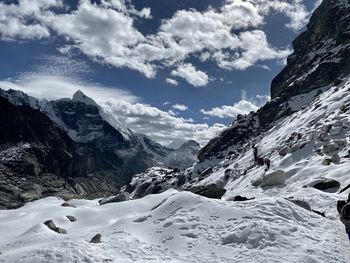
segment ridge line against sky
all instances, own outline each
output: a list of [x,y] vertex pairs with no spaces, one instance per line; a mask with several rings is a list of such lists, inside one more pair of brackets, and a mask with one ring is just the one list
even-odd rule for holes
[[[111,111],[132,130],[139,133],[144,133],[164,144],[180,138],[194,139],[203,144],[221,130],[239,114],[245,114],[263,105],[268,99],[267,88],[250,90],[245,87],[236,88],[232,104],[224,105],[218,99],[205,103],[209,95],[203,96],[216,86],[233,86],[239,77],[250,70],[264,72],[259,74],[273,74],[283,67],[286,57],[292,52],[289,41],[276,38],[275,45],[269,42],[275,28],[269,28],[269,20],[280,16],[284,30],[291,33],[287,36],[292,38],[303,29],[315,7],[321,3],[317,0],[311,4],[301,0],[237,0],[203,1],[192,6],[185,6],[182,1],[175,1],[178,5],[172,9],[166,17],[161,17],[157,12],[157,6],[150,1],[150,6],[143,6],[143,2],[138,0],[103,0],[97,1],[83,0],[77,1],[43,0],[32,1],[28,0],[10,1],[4,0],[0,5],[0,51],[5,53],[11,43],[22,47],[30,44],[51,46],[50,54],[42,55],[49,57],[49,62],[34,65],[29,71],[15,69],[12,75],[0,75],[3,80],[0,85],[8,87],[12,85],[38,97],[57,98],[63,94],[70,97],[72,92],[71,88],[79,86],[85,92]],[[114,84],[104,83],[99,79],[89,79],[85,77],[95,71],[90,63],[99,64],[102,69],[123,71],[129,74],[142,74],[136,77],[144,80],[140,82],[156,81],[158,86],[152,90],[162,89],[161,85],[167,86],[168,92],[174,94],[170,89],[174,89],[183,94],[170,96],[170,104],[165,104],[169,99],[153,98],[135,89],[118,84],[118,78],[113,78]],[[113,103],[101,98],[102,94],[114,94]],[[197,106],[194,101],[195,96],[201,96]],[[111,88],[103,87],[122,87],[110,93]],[[187,98],[185,89],[194,94]],[[59,85],[69,87],[65,92]],[[191,91],[191,89],[203,89],[203,91]],[[231,72],[236,77],[227,77]],[[220,76],[223,71],[226,76]]]

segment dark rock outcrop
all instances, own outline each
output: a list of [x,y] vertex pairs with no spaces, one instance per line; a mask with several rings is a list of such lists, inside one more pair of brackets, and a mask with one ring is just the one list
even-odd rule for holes
[[101,238],[102,238],[101,234],[96,234],[90,241],[89,243],[100,243],[101,242]]
[[226,190],[223,188],[215,184],[209,184],[211,185],[196,186],[185,189],[187,191],[189,191],[195,194],[203,196],[209,198],[217,199],[221,199],[224,194],[225,194]]
[[271,90],[271,95],[272,99],[282,96],[287,98],[326,86],[330,84],[338,85],[343,77],[347,76],[350,72],[350,6],[347,0],[325,0],[317,9],[312,16],[305,32],[295,39],[293,43],[294,53],[288,57],[288,61],[287,65],[277,77],[272,81]]
[[108,197],[101,200],[99,200],[99,204],[102,205],[104,205],[110,203],[115,203],[127,201],[131,198],[130,197],[129,195],[126,191],[115,196]]
[[53,221],[52,220],[48,220],[43,223],[51,230],[59,234],[67,234],[67,231],[64,229],[57,227]]
[[325,179],[321,181],[314,184],[313,187],[319,190],[324,191],[325,191],[336,188],[334,189],[338,190],[340,187],[340,183],[338,181],[331,179]]

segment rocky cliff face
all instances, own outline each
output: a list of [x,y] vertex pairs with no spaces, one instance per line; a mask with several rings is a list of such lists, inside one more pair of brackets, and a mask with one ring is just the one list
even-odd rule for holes
[[[88,147],[82,147],[78,145],[73,141],[46,116],[39,111],[27,106],[16,106],[10,103],[7,99],[0,97],[0,121],[1,125],[0,140],[0,208],[12,208],[20,206],[26,202],[50,195],[58,195],[63,197],[84,196],[90,195],[98,191],[103,192],[113,192],[118,184],[116,181],[112,180],[112,176],[101,176],[97,178],[89,178],[90,172],[90,167],[86,164],[97,165],[93,155],[93,150]],[[112,169],[114,165],[118,166],[119,170],[126,169],[123,165],[115,163],[109,167]],[[128,180],[120,180],[120,184],[124,183]]]
[[287,98],[300,94],[332,84],[339,84],[350,72],[350,2],[347,0],[325,0],[314,13],[311,18],[306,31],[299,36],[293,43],[294,53],[288,57],[288,64],[276,78],[272,81],[271,90],[271,95],[272,99],[281,96]]
[[[350,4],[348,0],[324,0],[323,2],[314,13],[307,27],[307,30],[303,33],[293,42],[294,52],[288,59],[288,64],[276,78],[272,81],[271,88],[271,94],[272,100],[259,109],[258,111],[245,116],[239,116],[235,122],[218,136],[210,141],[199,153],[198,159],[202,162],[209,158],[220,159],[230,152],[226,150],[231,146],[236,145],[238,149],[241,143],[248,141],[273,127],[275,121],[290,115],[312,100],[321,93],[327,90],[334,85],[340,85],[350,73]],[[297,106],[293,102],[299,96],[305,98]]]

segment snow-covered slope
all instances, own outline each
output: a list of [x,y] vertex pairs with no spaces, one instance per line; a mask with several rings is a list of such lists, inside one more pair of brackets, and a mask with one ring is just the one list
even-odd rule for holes
[[[97,201],[73,200],[69,202],[77,207],[62,207],[63,200],[55,198],[47,198],[34,202],[14,211],[0,211],[0,231],[2,235],[0,242],[0,262],[44,262],[179,262],[201,262],[205,263],[230,262],[244,263],[249,262],[280,262],[289,263],[318,262],[341,263],[349,262],[346,252],[345,236],[338,234],[342,230],[340,225],[297,206],[290,202],[279,198],[265,198],[244,203],[239,203],[208,199],[189,193],[170,190],[158,195],[150,195],[142,199],[99,206]],[[57,226],[66,230],[68,234],[58,234],[43,224],[47,220],[52,220]],[[102,235],[101,243],[88,243],[98,233]],[[74,216],[77,221],[73,222],[67,219],[67,215]]]
[[[333,87],[318,96],[314,92],[294,97],[289,102],[290,107],[300,110],[289,116],[281,119],[269,130],[256,137],[252,137],[251,141],[239,145],[233,145],[220,153],[219,158],[215,156],[204,161],[196,164],[190,172],[193,180],[190,184],[206,185],[214,182],[224,187],[227,191],[223,198],[228,199],[237,195],[259,198],[270,196],[288,198],[293,198],[305,201],[314,209],[325,213],[328,218],[337,219],[336,206],[336,200],[345,199],[349,190],[339,194],[340,190],[350,185],[350,157],[349,153],[350,131],[350,79],[342,84]],[[279,170],[284,171],[287,180],[284,185],[272,187],[257,187],[254,182],[262,178],[268,173]],[[261,157],[270,159],[271,163],[270,171],[266,172],[266,166],[260,166],[255,163],[253,153],[253,144],[257,147]],[[339,186],[333,189],[318,190],[311,186],[327,179],[339,182]],[[205,176],[201,176],[201,171],[209,168],[210,166],[211,172]],[[309,104],[304,103],[309,100]]]

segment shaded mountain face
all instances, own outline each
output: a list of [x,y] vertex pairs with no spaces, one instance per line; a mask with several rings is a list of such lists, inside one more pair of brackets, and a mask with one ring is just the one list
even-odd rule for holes
[[294,53],[288,57],[288,61],[287,65],[277,77],[272,81],[271,90],[271,95],[272,99],[281,96],[287,98],[314,90],[332,84],[339,84],[350,72],[350,2],[347,0],[325,0],[314,13],[311,18],[306,31],[293,41]]
[[[294,52],[288,59],[287,65],[277,77],[272,81],[271,90],[271,94],[272,100],[259,109],[258,111],[245,116],[240,115],[230,127],[222,132],[218,137],[212,139],[199,153],[198,157],[200,161],[216,156],[221,159],[220,152],[224,151],[232,145],[236,145],[243,144],[252,138],[268,130],[274,126],[274,122],[284,117],[289,116],[314,99],[318,95],[327,90],[334,85],[339,85],[344,82],[346,78],[350,73],[350,4],[348,0],[324,0],[323,2],[314,13],[306,30],[293,42]],[[295,105],[294,101],[296,96],[304,97],[304,100],[299,102],[299,106]]]
[[[0,208],[12,208],[17,207],[29,201],[50,195],[58,195],[63,197],[84,196],[99,192],[113,192],[118,185],[118,180],[114,180],[113,175],[103,177],[102,173],[107,174],[108,170],[116,169],[120,171],[127,170],[119,160],[105,166],[107,161],[95,158],[97,154],[93,148],[80,146],[73,141],[45,115],[39,111],[27,106],[15,106],[6,99],[0,96],[0,120],[2,127],[0,135]],[[106,169],[100,173],[100,178],[88,178],[90,172],[99,170]],[[119,184],[127,182],[127,178],[120,178]]]

